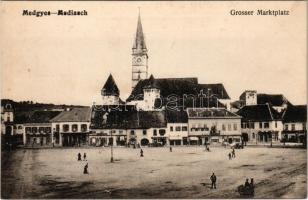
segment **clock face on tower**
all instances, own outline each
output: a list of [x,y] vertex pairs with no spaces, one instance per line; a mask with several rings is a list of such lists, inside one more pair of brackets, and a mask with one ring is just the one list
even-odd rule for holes
[[143,59],[140,57],[135,57],[133,60],[133,65],[142,65],[143,63]]

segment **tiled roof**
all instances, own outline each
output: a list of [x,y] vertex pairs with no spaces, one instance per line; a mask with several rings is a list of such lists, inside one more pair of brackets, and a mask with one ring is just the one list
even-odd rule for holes
[[91,122],[90,127],[94,129],[140,129],[155,128],[166,127],[165,111],[137,111],[136,109],[108,110],[110,111],[102,110],[95,110],[93,109],[91,118]]
[[281,106],[285,103],[287,103],[289,104],[288,100],[281,94],[263,94],[259,93],[261,94],[257,94],[257,104],[265,104],[267,103],[272,106]]
[[239,118],[241,117],[236,114],[231,112],[223,108],[187,108],[188,118]]
[[90,107],[84,107],[82,108],[74,108],[71,110],[67,111],[63,111],[57,116],[50,120],[53,122],[88,122],[90,121],[91,109]]
[[288,107],[285,112],[283,116],[283,122],[287,123],[292,122],[307,122],[307,106],[305,105],[297,105],[295,106],[288,106]]
[[110,74],[106,82],[103,87],[101,93],[102,91],[102,95],[114,95],[119,96],[119,92],[120,93],[118,88],[116,84],[112,75]]
[[32,112],[22,112],[16,113],[14,121],[16,124],[33,123],[49,123],[51,119],[55,117],[61,113],[61,111],[34,111]]
[[266,121],[272,121],[276,119],[279,120],[281,117],[279,113],[277,112],[267,104],[262,104],[258,105],[250,105],[242,107],[237,113],[239,115],[243,117],[242,120],[245,121],[261,121],[259,122]]
[[182,97],[185,95],[196,95],[200,94],[200,91],[203,91],[203,94],[207,95],[208,90],[211,97],[213,94],[213,98],[218,97],[218,99],[230,99],[222,83],[216,84],[198,84],[197,78],[167,78],[155,79],[151,76],[152,78],[141,80],[138,82],[127,101],[132,101],[136,96],[142,97],[143,93],[143,89],[149,86],[153,85],[160,90],[160,94],[164,99],[171,95],[176,95]]
[[188,117],[187,112],[182,110],[176,111],[166,110],[166,119],[168,123],[187,123],[188,121]]

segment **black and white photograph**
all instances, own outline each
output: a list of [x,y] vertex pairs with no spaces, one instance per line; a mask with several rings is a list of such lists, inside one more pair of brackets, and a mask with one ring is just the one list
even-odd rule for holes
[[307,199],[307,1],[301,1],[1,1],[0,6],[1,135],[1,199],[253,199]]

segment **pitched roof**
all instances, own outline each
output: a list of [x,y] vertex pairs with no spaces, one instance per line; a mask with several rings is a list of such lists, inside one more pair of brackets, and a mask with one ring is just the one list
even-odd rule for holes
[[166,119],[168,123],[188,123],[188,117],[187,112],[182,110],[176,111],[170,110],[166,110]]
[[307,122],[307,106],[305,105],[295,105],[293,106],[288,106],[288,107],[285,112],[283,116],[283,121],[284,123],[295,122]]
[[281,117],[281,115],[267,104],[260,104],[258,105],[248,105],[241,108],[237,113],[239,115],[243,117],[242,120],[245,121],[268,121],[279,120]]
[[290,104],[286,98],[281,94],[263,94],[259,93],[261,94],[257,94],[257,104],[264,104],[269,103],[269,105],[274,106],[281,106],[285,103],[286,103]]
[[108,110],[110,111],[102,110],[94,110],[93,108],[90,127],[93,129],[138,129],[157,128],[166,127],[165,115],[164,111],[137,111],[136,109],[118,110]]
[[55,117],[61,113],[61,111],[33,111],[31,112],[20,112],[16,113],[14,121],[16,124],[33,123],[49,123],[51,119]]
[[74,108],[71,110],[67,111],[63,111],[58,115],[49,121],[54,122],[88,122],[90,121],[91,109],[90,107],[84,107],[82,108]]
[[146,49],[145,37],[144,36],[142,26],[140,14],[139,13],[138,20],[136,34],[135,39],[133,45],[133,49],[136,49],[141,50]]
[[188,118],[240,118],[240,116],[227,110],[223,108],[187,108]]
[[133,90],[127,101],[132,101],[135,97],[142,98],[143,93],[143,89],[150,85],[154,85],[155,83],[155,88],[160,89],[160,95],[165,98],[171,95],[176,95],[183,98],[183,95],[199,95],[201,90],[206,95],[209,88],[210,95],[218,97],[218,99],[230,99],[222,83],[216,84],[198,84],[197,78],[164,78],[156,79],[151,76],[151,78],[142,80],[139,81],[136,86]]
[[101,91],[102,95],[106,95],[106,96],[110,95],[114,95],[119,96],[119,92],[120,93],[118,88],[112,75],[110,74]]

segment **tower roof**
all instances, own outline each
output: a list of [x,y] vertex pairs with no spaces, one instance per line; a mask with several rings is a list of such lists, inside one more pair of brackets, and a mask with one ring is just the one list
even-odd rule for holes
[[133,45],[133,49],[141,50],[145,50],[147,49],[146,46],[145,40],[143,32],[141,20],[140,13],[139,14],[138,18],[137,29],[135,39]]
[[107,80],[102,89],[102,95],[114,95],[119,96],[119,90],[116,84],[112,75],[110,74]]

